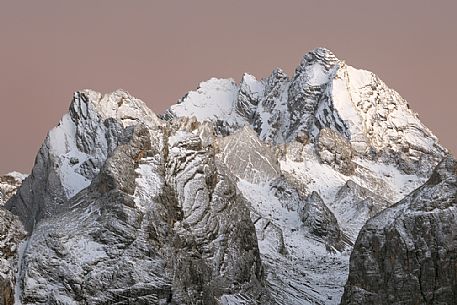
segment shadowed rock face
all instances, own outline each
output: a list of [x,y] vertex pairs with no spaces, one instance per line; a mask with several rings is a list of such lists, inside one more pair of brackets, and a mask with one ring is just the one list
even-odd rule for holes
[[457,162],[451,157],[447,157],[439,164],[426,184],[416,190],[394,206],[383,211],[368,221],[361,231],[351,256],[349,277],[342,300],[342,304],[457,304]]

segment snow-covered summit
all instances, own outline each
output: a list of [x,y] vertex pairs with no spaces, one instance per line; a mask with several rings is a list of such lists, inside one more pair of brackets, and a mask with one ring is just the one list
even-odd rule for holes
[[[82,90],[75,92],[68,113],[64,115],[58,125],[50,131],[41,148],[31,174],[24,182],[24,187],[20,189],[20,195],[16,196],[8,203],[12,211],[27,219],[25,227],[30,230],[36,217],[46,217],[46,215],[54,213],[62,204],[90,185],[93,179],[97,176],[108,157],[113,153],[117,146],[126,141],[126,135],[132,127],[138,124],[142,124],[153,130],[164,124],[141,100],[135,98],[122,89],[104,95],[91,90]],[[30,192],[29,188],[37,188],[36,192]]]
[[[339,59],[330,51],[324,48],[318,48],[304,55],[292,78],[288,78],[282,70],[276,68],[269,77],[259,80],[248,74],[244,75],[239,86],[232,80],[214,79],[201,83],[197,91],[191,91],[177,104],[170,107],[165,117],[195,116],[199,121],[209,120],[215,122],[221,134],[227,134],[244,125],[251,125],[262,140],[276,144],[292,142],[302,133],[308,134],[311,141],[317,138],[321,129],[330,128],[340,133],[349,140],[357,153],[361,155],[369,155],[379,160],[400,164],[408,172],[430,173],[431,169],[423,165],[430,159],[434,165],[445,155],[446,150],[438,144],[436,137],[423,125],[404,99],[371,72],[354,68]],[[391,156],[390,160],[385,159],[386,152]]]

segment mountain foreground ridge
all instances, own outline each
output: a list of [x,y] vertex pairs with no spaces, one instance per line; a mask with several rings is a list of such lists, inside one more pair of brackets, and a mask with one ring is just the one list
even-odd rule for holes
[[91,90],[75,92],[69,111],[49,133],[38,154],[31,174],[26,179],[9,177],[0,181],[1,219],[0,304],[341,304],[456,304],[456,277],[440,277],[439,270],[456,271],[455,211],[457,188],[455,182],[455,161],[399,95],[372,73],[348,66],[327,49],[319,48],[305,54],[291,78],[278,68],[262,80],[245,73],[239,85],[230,79],[210,79],[186,95],[162,115],[156,115],[140,100],[121,90],[104,95]]

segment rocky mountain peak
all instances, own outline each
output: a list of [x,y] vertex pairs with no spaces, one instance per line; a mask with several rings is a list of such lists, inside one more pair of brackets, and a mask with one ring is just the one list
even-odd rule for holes
[[270,76],[267,77],[267,83],[270,90],[268,91],[271,91],[271,88],[274,87],[274,84],[280,81],[288,81],[289,79],[289,78],[286,72],[280,68],[275,68],[270,75]]
[[[7,203],[7,207],[21,218],[27,230],[31,231],[35,220],[55,214],[65,202],[90,185],[91,181],[97,176],[108,157],[112,155],[117,146],[128,141],[129,127],[141,123],[154,130],[164,124],[142,101],[133,97],[123,90],[118,90],[112,93],[103,95],[91,90],[75,91],[68,114],[64,115],[58,125],[50,131],[36,158],[36,162],[31,174],[24,182],[24,187],[19,190],[19,195],[15,196]],[[37,189],[31,193],[29,189]]]
[[329,50],[325,48],[317,48],[305,54],[299,65],[295,71],[295,78],[301,75],[313,78],[312,85],[319,85],[323,84],[325,80],[329,81],[332,73],[340,62],[338,58]]
[[[396,228],[400,237],[395,245],[404,241],[406,252],[421,247],[419,231],[430,232],[421,223],[444,229],[445,242],[452,244],[450,221],[440,210],[451,212],[455,201],[456,163],[449,157],[432,170],[447,153],[399,95],[370,72],[353,68],[340,61],[328,50],[319,48],[305,54],[291,79],[279,68],[262,80],[245,73],[238,85],[234,80],[212,78],[187,94],[159,118],[140,100],[121,89],[107,95],[84,89],[75,93],[69,111],[49,133],[40,150],[32,172],[0,211],[0,217],[7,226],[0,228],[4,250],[0,265],[4,278],[0,280],[0,299],[31,304],[198,304],[207,305],[278,304],[338,304],[347,278],[350,253],[356,240],[346,296],[360,288],[358,280],[369,286],[372,279],[362,272],[378,275],[381,265],[374,266],[378,253],[392,251],[388,247],[379,252],[372,241],[385,240],[385,229]],[[429,262],[426,250],[420,264]],[[429,292],[420,288],[428,302]],[[366,270],[356,270],[355,266],[368,266]],[[389,301],[390,294],[380,297]],[[438,241],[442,236],[432,233]],[[26,238],[22,223],[29,234]],[[365,263],[368,254],[373,259]]]
[[339,62],[339,60],[334,53],[330,50],[326,48],[322,47],[319,47],[312,50],[304,55],[303,60],[312,61],[316,61],[324,65],[329,69],[333,66]]
[[251,125],[262,140],[274,144],[289,143],[302,134],[306,134],[311,142],[318,138],[321,129],[330,128],[349,141],[356,154],[369,156],[381,162],[394,163],[407,172],[418,172],[425,176],[431,173],[432,168],[425,164],[437,164],[446,153],[445,149],[439,145],[437,139],[419,120],[416,114],[410,110],[406,101],[371,72],[356,69],[337,59],[331,51],[323,48],[318,48],[305,54],[291,80],[281,69],[275,69],[269,77],[259,80],[248,74],[244,75],[239,86],[231,80],[211,80],[201,84],[197,91],[188,93],[178,104],[171,107],[167,113],[168,118],[193,115],[200,121],[209,120],[217,124],[220,135],[227,135],[245,125]]
[[111,93],[102,95],[102,94],[92,90],[86,89],[74,93],[74,97],[70,109],[70,114],[74,113],[73,119],[77,120],[81,118],[84,119],[92,112],[94,112],[104,120],[111,118],[120,121],[124,127],[134,125],[141,122],[149,126],[153,126],[162,124],[155,114],[149,109],[143,101],[134,97],[129,93],[123,89],[119,89]]

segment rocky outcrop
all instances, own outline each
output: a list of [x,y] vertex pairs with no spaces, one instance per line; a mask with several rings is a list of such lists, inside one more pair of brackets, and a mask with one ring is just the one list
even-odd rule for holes
[[[164,259],[161,260],[152,244],[146,243],[147,237],[147,215],[143,215],[135,206],[133,195],[135,188],[135,168],[144,153],[150,151],[149,131],[139,126],[130,130],[129,142],[118,146],[90,186],[70,199],[59,212],[39,221],[35,226],[23,259],[23,272],[20,276],[21,298],[22,304],[53,304],[57,303],[74,304],[90,303],[95,304],[122,304],[126,302],[152,303],[168,298],[170,289],[166,288],[166,277],[154,277],[155,274],[163,274]],[[133,264],[137,269],[132,268]]]
[[253,122],[257,107],[263,94],[264,89],[262,85],[256,80],[254,76],[245,73],[242,78],[236,103],[235,108],[236,113],[245,118],[249,121]]
[[437,167],[428,181],[423,185],[394,206],[383,211],[368,221],[361,231],[351,256],[349,277],[347,282],[341,304],[455,304],[457,300],[457,268],[457,243],[455,238],[457,230],[457,162],[451,157],[446,157]]
[[278,69],[273,70],[270,76],[261,83],[264,87],[263,93],[256,111],[252,125],[261,139],[266,142],[275,143],[284,143],[286,135],[286,127],[285,122],[287,122],[286,113],[283,111],[287,104],[285,91],[286,91],[289,85],[289,78],[283,70],[276,68]]
[[19,267],[18,263],[21,245],[21,241],[25,238],[26,233],[21,223],[18,218],[5,209],[3,208],[3,204],[9,200],[15,193],[22,183],[26,176],[16,172],[14,172],[7,175],[0,177],[0,304],[8,305],[12,305],[14,301],[16,278],[16,271]]
[[249,304],[262,303],[269,303],[268,293],[262,290],[262,270],[255,232],[245,201],[230,178],[216,162],[214,149],[211,145],[205,147],[197,134],[182,134],[179,130],[177,135],[169,140],[168,166],[166,166],[166,180],[175,190],[178,205],[182,213],[182,219],[175,225],[176,239],[180,241],[174,251],[175,270],[178,292],[186,297],[177,303],[206,304],[217,304],[216,299],[226,303],[243,301]]
[[343,174],[348,176],[355,174],[356,164],[351,161],[354,155],[354,152],[349,141],[336,131],[329,128],[325,128],[320,130],[317,141],[316,146],[317,151],[321,161],[322,162],[331,166]]
[[313,137],[316,137],[320,129],[327,127],[335,130],[349,138],[349,132],[345,122],[341,118],[337,109],[335,109],[330,91],[333,78],[340,65],[340,62],[333,53],[326,49],[322,48],[318,48],[306,54],[305,54],[298,67],[288,89],[288,94],[287,111],[289,114],[289,124],[286,137],[290,140],[295,138],[298,132],[305,130]]
[[5,209],[0,208],[0,304],[8,305],[12,305],[15,299],[16,271],[19,267],[18,264],[20,249],[20,243],[24,238],[26,234],[18,218]]
[[325,204],[317,192],[312,192],[312,194],[306,199],[304,204],[298,212],[303,223],[309,230],[313,234],[325,241],[329,249],[335,249],[339,251],[343,250],[348,245],[352,244],[347,236],[342,232],[334,215]]
[[350,180],[348,180],[336,193],[334,201],[329,204],[333,211],[338,215],[340,223],[343,224],[343,228],[355,242],[358,233],[367,220],[375,215],[379,212],[391,205],[391,203],[384,198]]
[[140,120],[149,126],[160,124],[159,119],[139,100],[134,98],[124,91],[120,90],[103,96],[93,91],[87,90],[75,93],[69,112],[63,117],[58,126],[50,131],[38,153],[31,175],[26,178],[17,195],[12,198],[6,206],[10,211],[19,216],[26,229],[31,233],[34,223],[58,212],[65,203],[83,189],[89,186],[94,177],[98,174],[105,161],[119,144],[125,141],[124,129],[135,124]]
[[267,182],[280,176],[280,167],[276,156],[272,148],[268,145],[260,140],[255,132],[247,126],[229,136],[217,139],[217,143],[219,150],[218,156],[222,163],[227,166],[232,174],[241,179],[254,183],[258,183]]
[[21,186],[22,182],[26,177],[27,176],[17,172],[13,172],[3,176],[0,176],[0,206],[7,202],[16,192],[19,187]]

